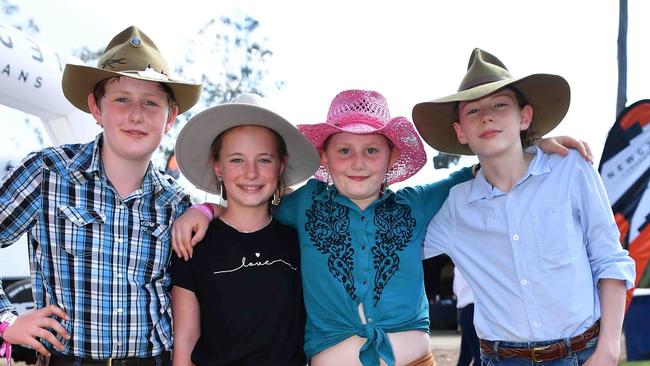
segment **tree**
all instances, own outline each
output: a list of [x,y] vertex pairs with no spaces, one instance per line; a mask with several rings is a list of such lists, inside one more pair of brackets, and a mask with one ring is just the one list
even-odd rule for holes
[[252,92],[264,96],[270,91],[279,90],[285,83],[272,78],[267,63],[274,53],[266,46],[267,40],[260,32],[260,23],[250,16],[232,17],[224,16],[218,19],[214,18],[205,23],[198,31],[198,35],[187,44],[185,63],[174,71],[183,79],[200,80],[203,84],[203,90],[200,102],[193,109],[179,117],[178,123],[174,127],[165,137],[159,149],[159,156],[155,157],[156,162],[166,164],[172,155],[178,133],[196,109],[201,110],[214,105],[232,100],[233,97],[243,92]]
[[3,23],[7,23],[16,28],[28,34],[32,35],[36,34],[40,32],[40,30],[32,17],[26,18],[20,13],[20,9],[18,5],[9,2],[9,0],[0,0],[0,19]]
[[91,49],[86,46],[84,46],[73,50],[73,55],[78,58],[86,64],[89,65],[95,66],[98,60],[104,52],[104,48],[101,48],[94,50]]

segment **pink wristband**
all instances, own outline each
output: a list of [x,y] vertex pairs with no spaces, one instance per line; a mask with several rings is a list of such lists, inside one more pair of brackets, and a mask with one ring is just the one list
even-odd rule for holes
[[[3,342],[0,346],[0,357],[6,357],[7,363],[8,366],[12,366],[12,361],[11,356],[12,350],[12,346],[9,342],[5,341],[3,341]],[[0,323],[0,334],[1,336],[8,327],[9,327],[9,323],[5,322],[1,322],[3,323]]]
[[212,221],[214,217],[214,212],[213,214],[212,208],[207,206],[209,204],[206,203],[202,204],[194,204],[190,206],[190,209],[196,209],[200,211],[206,215],[209,219],[211,221]]

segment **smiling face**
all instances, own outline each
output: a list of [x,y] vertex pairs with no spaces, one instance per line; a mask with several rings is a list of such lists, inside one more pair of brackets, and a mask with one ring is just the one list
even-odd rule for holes
[[333,135],[328,139],[321,155],[321,165],[327,167],[330,174],[338,191],[363,209],[379,198],[381,188],[387,172],[397,159],[397,152],[391,147],[387,138],[380,134],[360,135],[342,132]]
[[454,122],[454,128],[460,143],[468,145],[479,158],[493,157],[510,152],[522,151],[520,132],[527,129],[531,123],[533,111],[531,105],[519,106],[515,93],[509,89],[504,89],[498,92],[480,99],[459,104],[459,122]]
[[158,148],[163,136],[174,124],[178,110],[176,106],[170,107],[167,94],[158,82],[145,81],[126,77],[120,77],[106,82],[104,95],[97,101],[92,93],[87,97],[91,113],[99,125],[103,127],[103,142],[101,154],[103,159],[112,161],[148,163],[154,151]]
[[233,128],[222,133],[220,142],[214,145],[213,167],[216,175],[222,177],[227,194],[228,206],[229,211],[245,208],[253,208],[268,207],[269,200],[277,188],[278,179],[282,172],[286,163],[286,156],[282,156],[282,149],[278,147],[278,137],[274,132],[264,127],[247,125]]

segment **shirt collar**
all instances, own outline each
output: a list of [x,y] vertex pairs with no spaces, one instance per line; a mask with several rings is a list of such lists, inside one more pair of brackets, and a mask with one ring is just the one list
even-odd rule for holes
[[[68,171],[71,177],[81,184],[90,179],[101,179],[103,172],[103,167],[100,154],[100,149],[103,143],[103,134],[99,133],[95,138],[94,142],[82,146],[78,153],[73,156],[68,165]],[[172,198],[174,194],[182,189],[174,185],[160,172],[149,162],[143,181],[141,188],[129,196],[135,195],[139,196],[153,192],[161,195],[160,199],[166,201]],[[170,194],[161,194],[161,190]]]
[[67,167],[67,169],[71,177],[76,180],[81,184],[94,175],[97,179],[100,175],[101,169],[100,148],[103,142],[103,134],[99,133],[95,138],[94,142],[83,145],[79,151],[72,157]]
[[[512,189],[514,189],[525,181],[531,176],[537,176],[547,174],[551,171],[548,160],[550,155],[546,154],[537,146],[533,146],[526,149],[524,152],[534,154],[533,160],[530,163],[526,172],[517,182]],[[479,169],[476,176],[471,182],[471,187],[469,196],[467,202],[469,203],[483,199],[490,199],[505,194],[488,182],[481,169]]]

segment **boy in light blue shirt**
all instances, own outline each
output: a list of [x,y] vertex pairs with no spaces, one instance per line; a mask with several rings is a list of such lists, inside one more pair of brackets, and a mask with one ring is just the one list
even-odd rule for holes
[[476,178],[453,188],[446,202],[428,226],[424,247],[425,258],[447,252],[462,273],[475,293],[475,324],[481,343],[481,361],[493,365],[511,365],[523,362],[543,362],[547,365],[587,364],[592,365],[616,365],[620,352],[620,337],[624,312],[626,289],[633,287],[635,264],[618,242],[619,235],[602,182],[596,170],[572,150],[566,158],[544,153],[536,147],[524,149],[532,140],[557,126],[568,110],[570,95],[568,83],[558,75],[537,74],[515,79],[497,57],[476,48],[471,55],[468,69],[457,94],[414,106],[413,119],[422,137],[437,150],[458,154],[476,154],[482,166]]

